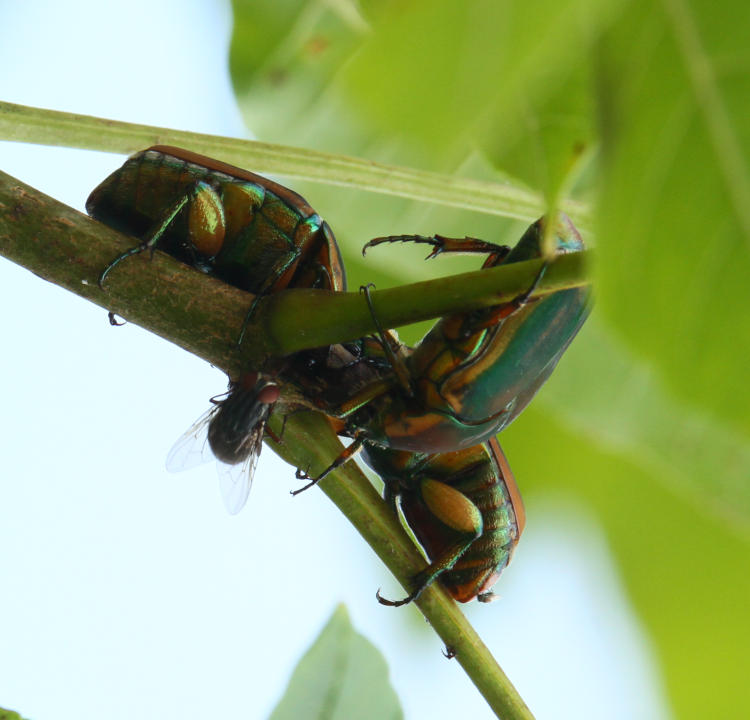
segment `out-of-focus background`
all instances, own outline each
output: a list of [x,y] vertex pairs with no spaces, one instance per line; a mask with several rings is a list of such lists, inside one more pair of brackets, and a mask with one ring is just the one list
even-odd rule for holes
[[[0,2],[0,100],[173,128],[277,142],[486,179],[512,177],[551,198],[567,193],[591,205],[597,252],[595,312],[534,404],[501,437],[526,501],[528,525],[513,562],[498,584],[499,602],[464,609],[538,718],[746,717],[748,713],[750,463],[748,271],[750,228],[747,147],[750,137],[746,5],[669,0],[657,8],[639,2],[495,2],[227,2],[31,2]],[[175,476],[163,470],[166,451],[225,385],[222,373],[133,325],[111,329],[103,310],[0,260],[3,336],[3,466],[0,499],[0,704],[33,718],[164,717],[267,717],[281,696],[293,668],[340,601],[346,604],[354,626],[383,652],[406,717],[488,717],[488,707],[413,608],[396,610],[376,604],[375,589],[396,597],[402,590],[320,491],[292,499],[293,469],[265,450],[246,510],[232,518],[224,511],[211,465]],[[380,248],[363,260],[358,250],[369,237],[398,233],[471,235],[511,243],[527,223],[317,184],[288,181],[331,223],[344,252],[351,287],[370,280],[384,286],[477,267],[473,259],[424,262],[421,248]],[[2,142],[1,169],[80,210],[92,187],[123,162],[122,156]],[[411,328],[401,334],[412,343],[422,330]]]

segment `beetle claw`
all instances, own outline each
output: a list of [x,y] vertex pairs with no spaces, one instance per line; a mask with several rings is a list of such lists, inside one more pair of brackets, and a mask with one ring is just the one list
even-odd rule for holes
[[108,316],[109,322],[111,326],[115,326],[117,327],[125,325],[126,323],[125,321],[121,322],[117,321],[115,312],[109,311]]
[[412,593],[406,597],[401,600],[394,601],[383,597],[380,593],[380,588],[376,593],[376,598],[380,604],[391,607],[399,607],[408,604],[413,601],[417,597],[418,593]]

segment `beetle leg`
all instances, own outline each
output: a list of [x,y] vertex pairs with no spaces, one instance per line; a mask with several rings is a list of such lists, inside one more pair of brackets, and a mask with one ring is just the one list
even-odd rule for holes
[[[550,263],[546,261],[541,267],[531,284],[527,289],[509,301],[493,307],[468,314],[461,334],[462,337],[468,337],[484,329],[492,327],[509,317],[533,300],[531,296],[539,285]],[[478,322],[477,318],[482,318]]]
[[[183,208],[189,205],[195,214],[210,215],[213,221],[214,228],[206,233],[200,218],[190,217],[188,230],[191,236],[195,235],[193,227],[199,228],[198,232],[204,232],[204,237],[190,237],[202,253],[202,244],[208,240],[209,251],[203,254],[210,255],[215,254],[215,245],[220,247],[224,233],[224,226],[221,202],[215,190],[208,183],[197,181],[167,209],[163,216],[145,235],[139,244],[125,251],[108,264],[99,276],[98,283],[101,288],[107,276],[116,265],[128,257],[150,250],[152,255],[164,234]],[[204,198],[204,203],[195,203],[200,198]]]
[[381,477],[384,483],[383,497],[384,501],[395,515],[398,517],[398,513],[397,500],[400,493],[400,489],[399,484],[394,482],[391,480]]
[[414,576],[412,583],[415,589],[405,597],[399,600],[390,600],[382,596],[379,591],[375,594],[379,603],[391,607],[399,607],[407,604],[419,598],[423,591],[428,587],[444,572],[451,569],[462,555],[479,535],[472,535],[469,539],[455,544],[447,549],[444,555]]
[[414,392],[409,371],[402,359],[397,357],[389,340],[391,336],[387,336],[382,327],[375,311],[370,292],[374,285],[372,283],[360,287],[360,292],[364,292],[369,309],[377,330],[380,343],[385,353],[386,357],[394,372],[399,384],[408,397],[413,397]]
[[358,435],[348,447],[344,449],[336,459],[321,474],[314,478],[309,478],[306,472],[303,472],[298,469],[296,475],[300,479],[309,479],[310,481],[303,487],[293,491],[289,494],[295,496],[315,485],[325,478],[329,473],[348,462],[362,447],[365,440],[364,435]]
[[458,238],[452,238],[440,235],[429,236],[415,235],[393,235],[373,239],[364,245],[362,253],[366,254],[367,249],[384,243],[401,242],[411,242],[421,244],[429,244],[434,247],[426,259],[430,259],[445,252],[480,253],[505,257],[510,250],[509,246],[493,243],[470,237]]
[[277,435],[270,427],[266,426],[264,429],[265,434],[269,436],[275,443],[280,444],[282,443],[283,434],[286,421],[286,416],[285,414],[282,425],[281,434]]
[[262,286],[258,290],[255,295],[246,314],[236,343],[237,347],[241,346],[245,334],[259,303],[262,298],[271,293],[274,285],[287,271],[292,264],[298,261],[301,252],[297,251],[290,260],[289,260],[282,266],[276,270],[274,274],[268,277]]
[[274,292],[274,287],[279,280],[297,263],[302,255],[302,251],[299,247],[295,247],[289,258],[285,262],[275,269],[274,273],[268,276],[262,286],[258,289],[245,317],[236,343],[238,347],[242,344],[245,334],[260,301],[263,297]]
[[483,534],[484,526],[481,511],[464,493],[441,481],[425,478],[420,482],[419,493],[420,497],[419,504],[431,515],[434,520],[455,533],[455,542],[442,549],[438,557],[414,577],[413,582],[414,590],[403,599],[396,601],[388,600],[377,594],[378,601],[382,604],[397,607],[408,603],[418,598],[425,589],[443,573],[453,568],[457,562],[470,546]]
[[517,296],[503,305],[499,306],[499,313],[494,322],[504,319],[520,309],[530,301],[531,296],[535,291],[546,272],[551,262],[547,261],[542,265],[528,289],[521,293]]

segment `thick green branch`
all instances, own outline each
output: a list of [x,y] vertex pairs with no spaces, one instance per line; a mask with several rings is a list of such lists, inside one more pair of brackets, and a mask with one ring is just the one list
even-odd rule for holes
[[[532,221],[547,211],[542,197],[516,184],[487,182],[409,168],[382,164],[358,158],[292,147],[121,122],[112,120],[0,102],[0,140],[56,145],[129,154],[155,144],[172,144],[259,172],[317,181],[487,213]],[[589,232],[591,224],[590,212],[585,205],[571,200],[560,205],[581,231]]]
[[[249,364],[257,364],[268,355],[283,355],[302,349],[355,339],[376,330],[364,297],[358,293],[334,293],[299,288],[274,295],[262,301],[247,334],[254,340],[245,343],[238,354],[235,342],[253,296],[196,271],[162,253],[136,256],[120,264],[108,277],[104,291],[96,282],[102,269],[125,248],[132,247],[135,240],[122,235],[5,174],[0,171],[0,253],[43,278],[64,287],[173,342],[222,369],[233,377]],[[375,292],[371,295],[381,323],[389,328],[444,315],[451,311],[473,309],[509,300],[528,287],[539,266],[539,261],[514,264]],[[562,257],[549,268],[535,295],[585,283],[584,252]]]

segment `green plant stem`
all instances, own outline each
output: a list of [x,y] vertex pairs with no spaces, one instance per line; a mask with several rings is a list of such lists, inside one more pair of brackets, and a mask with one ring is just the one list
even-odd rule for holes
[[[129,154],[155,144],[177,145],[255,171],[322,182],[519,219],[533,221],[547,211],[542,197],[517,184],[487,182],[409,168],[382,164],[353,157],[266,143],[122,122],[94,117],[0,102],[0,140],[56,145]],[[559,204],[581,231],[591,234],[591,217],[589,209],[582,203],[567,201]]]
[[[413,543],[357,465],[350,462],[319,483],[321,488],[355,527],[389,569],[405,587],[424,564]],[[488,649],[457,605],[437,583],[423,593],[415,603],[447,647],[455,651],[455,656],[498,717],[510,720],[533,718],[531,713]],[[281,445],[268,441],[269,445],[286,461],[298,467],[309,467],[311,473],[318,473],[327,467],[332,459],[341,449],[341,445],[327,420],[317,413],[296,413],[287,417]],[[281,424],[277,421],[273,428],[278,434]]]
[[[371,292],[372,303],[383,327],[396,327],[443,316],[452,312],[463,312],[512,300],[527,289],[542,265],[542,259],[510,264]],[[361,293],[336,293],[335,297],[310,289],[291,289],[269,297],[266,302],[267,317],[265,327],[269,341],[279,354],[286,354],[306,348],[354,339],[375,331],[370,311]],[[586,269],[591,251],[563,255],[550,266],[531,297],[536,297],[588,283]],[[304,306],[304,315],[295,310]]]
[[[254,296],[184,265],[164,253],[142,254],[122,263],[108,276],[104,290],[97,283],[101,269],[135,242],[0,171],[0,253],[37,274],[177,344],[236,377],[247,365],[258,366],[268,357],[355,339],[377,330],[363,295],[359,293],[335,293],[307,289],[291,290],[263,299],[247,331],[254,339],[238,350],[235,342]],[[451,311],[468,310],[510,300],[529,286],[541,261],[530,261],[374,292],[372,298],[382,325],[392,327],[441,316]],[[586,283],[584,252],[563,257],[549,268],[535,295]]]

